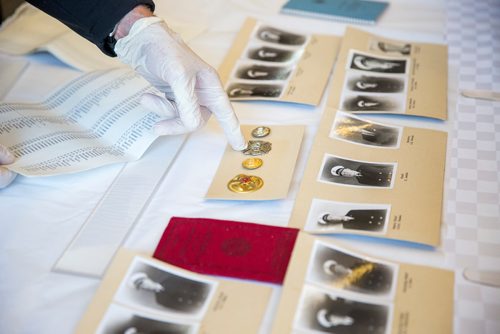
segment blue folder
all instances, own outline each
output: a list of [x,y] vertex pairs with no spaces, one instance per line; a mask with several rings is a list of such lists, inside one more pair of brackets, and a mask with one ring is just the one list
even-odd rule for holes
[[282,7],[281,12],[283,13],[335,20],[352,23],[370,24],[374,24],[388,6],[388,2],[360,0],[290,0]]

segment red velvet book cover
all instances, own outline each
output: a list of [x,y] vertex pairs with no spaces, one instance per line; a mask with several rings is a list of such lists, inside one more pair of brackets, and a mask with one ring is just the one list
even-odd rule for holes
[[179,267],[199,273],[282,284],[299,229],[279,227],[250,223],[212,219],[172,217],[154,253],[154,257],[158,259]]

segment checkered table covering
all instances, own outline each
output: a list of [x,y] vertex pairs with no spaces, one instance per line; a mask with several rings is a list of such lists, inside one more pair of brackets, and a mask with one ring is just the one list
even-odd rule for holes
[[[470,283],[462,278],[462,270],[467,267],[500,271],[500,102],[471,99],[459,96],[456,99],[456,106],[450,110],[450,120],[452,128],[450,136],[446,184],[445,212],[443,247],[447,263],[457,269],[455,297],[455,333],[500,333],[500,289]],[[447,42],[449,46],[449,68],[458,80],[458,90],[469,89],[500,91],[500,0],[448,0],[447,5]]]

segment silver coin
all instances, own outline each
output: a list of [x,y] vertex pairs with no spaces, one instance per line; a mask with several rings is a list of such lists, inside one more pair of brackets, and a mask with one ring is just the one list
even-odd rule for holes
[[262,138],[267,136],[271,133],[271,129],[268,127],[264,126],[260,126],[254,129],[253,129],[251,133],[253,137],[258,138]]

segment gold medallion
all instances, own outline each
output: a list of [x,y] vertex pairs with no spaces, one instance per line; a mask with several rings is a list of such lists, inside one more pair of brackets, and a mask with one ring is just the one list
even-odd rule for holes
[[268,127],[264,126],[260,126],[254,129],[253,129],[251,133],[253,137],[258,138],[262,138],[267,136],[271,133],[271,129]]
[[272,147],[271,143],[266,141],[256,140],[254,141],[250,140],[249,142],[248,140],[247,148],[242,151],[244,155],[250,155],[254,156],[266,154],[271,151]]
[[253,192],[263,187],[264,182],[261,177],[250,175],[240,174],[231,179],[228,183],[228,189],[234,192],[241,193]]
[[246,169],[252,170],[260,168],[263,164],[263,160],[259,158],[250,158],[246,159],[242,162],[242,166]]

